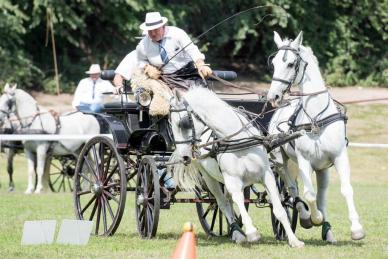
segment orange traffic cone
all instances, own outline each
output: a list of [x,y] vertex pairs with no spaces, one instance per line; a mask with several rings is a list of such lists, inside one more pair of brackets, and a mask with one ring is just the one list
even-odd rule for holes
[[196,259],[196,249],[195,236],[193,231],[193,227],[192,223],[188,222],[186,224],[185,222],[183,229],[184,233],[179,241],[173,254],[170,258],[171,259]]

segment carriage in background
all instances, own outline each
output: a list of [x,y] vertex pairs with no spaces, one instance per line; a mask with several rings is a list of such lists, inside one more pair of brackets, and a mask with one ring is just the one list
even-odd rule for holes
[[[73,179],[77,158],[74,154],[62,155],[57,155],[53,154],[51,150],[49,150],[45,163],[44,169],[45,179],[49,187],[52,192],[73,192]],[[13,191],[15,187],[13,180],[13,160],[15,155],[24,151],[24,147],[22,141],[1,141],[1,151],[6,153],[7,159],[7,170],[9,177],[9,184],[8,191]],[[8,125],[0,129],[0,134],[30,134],[28,130],[19,131],[16,127]],[[35,187],[37,184],[37,177],[35,177]]]
[[[128,92],[124,93],[119,102],[105,104],[102,113],[96,114],[108,127],[113,139],[103,136],[98,136],[91,139],[84,146],[78,159],[74,177],[74,202],[77,219],[94,220],[93,232],[97,235],[113,235],[119,226],[125,207],[128,190],[134,194],[137,226],[141,238],[151,238],[155,236],[157,230],[160,210],[167,209],[174,203],[195,203],[200,223],[207,234],[211,236],[224,236],[229,234],[229,226],[217,204],[216,200],[209,190],[192,193],[183,193],[174,184],[166,169],[171,155],[175,147],[173,138],[167,117],[153,117],[148,114],[148,103],[142,103],[141,98],[134,102],[126,100]],[[281,165],[273,163],[273,168],[276,178],[277,187],[281,197],[282,204],[286,212],[294,232],[297,224],[297,211],[280,175]],[[252,204],[258,207],[271,207],[271,202],[268,198],[266,191],[261,191],[255,186],[246,187],[244,194],[246,209]],[[261,100],[247,100],[228,98],[226,102],[234,107],[254,113],[261,111],[265,102]],[[283,241],[286,237],[284,228],[271,212],[273,232],[276,238]],[[265,128],[268,124],[272,114],[269,106],[263,118],[256,118],[256,124]],[[102,78],[112,80],[114,73],[110,70],[102,72]],[[232,79],[229,72],[225,78]],[[221,77],[225,73],[217,73]]]

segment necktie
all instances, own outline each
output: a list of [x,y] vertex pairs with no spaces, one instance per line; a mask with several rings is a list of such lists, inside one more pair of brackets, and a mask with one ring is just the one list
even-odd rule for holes
[[95,87],[96,81],[93,81],[93,87],[92,98],[94,101],[95,95]]
[[163,40],[159,41],[159,49],[161,58],[163,63],[166,64],[168,62],[168,58],[167,53],[164,47],[163,46]]

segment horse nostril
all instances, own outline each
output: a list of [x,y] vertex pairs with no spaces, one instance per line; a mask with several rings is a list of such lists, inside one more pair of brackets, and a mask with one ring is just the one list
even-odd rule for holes
[[279,95],[275,95],[274,101],[275,100],[279,100],[280,98],[280,96]]

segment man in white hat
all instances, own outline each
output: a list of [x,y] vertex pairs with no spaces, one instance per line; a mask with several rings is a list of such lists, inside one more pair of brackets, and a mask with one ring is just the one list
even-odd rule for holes
[[144,68],[144,72],[151,78],[156,79],[160,78],[161,74],[167,74],[178,73],[183,69],[195,65],[199,75],[204,79],[213,73],[209,66],[204,62],[205,56],[200,52],[198,48],[191,40],[187,33],[181,29],[173,26],[165,26],[168,20],[166,17],[162,17],[159,12],[150,12],[146,14],[145,22],[140,25],[140,29],[147,31],[148,35],[141,40],[136,49],[140,68]]
[[100,79],[101,70],[99,64],[92,64],[89,69],[89,70],[84,73],[89,74],[89,77],[81,80],[78,85],[75,92],[73,101],[72,106],[77,109],[84,110],[90,110],[96,112],[98,112],[102,107],[104,97],[103,92],[116,92],[114,87],[109,81]]

